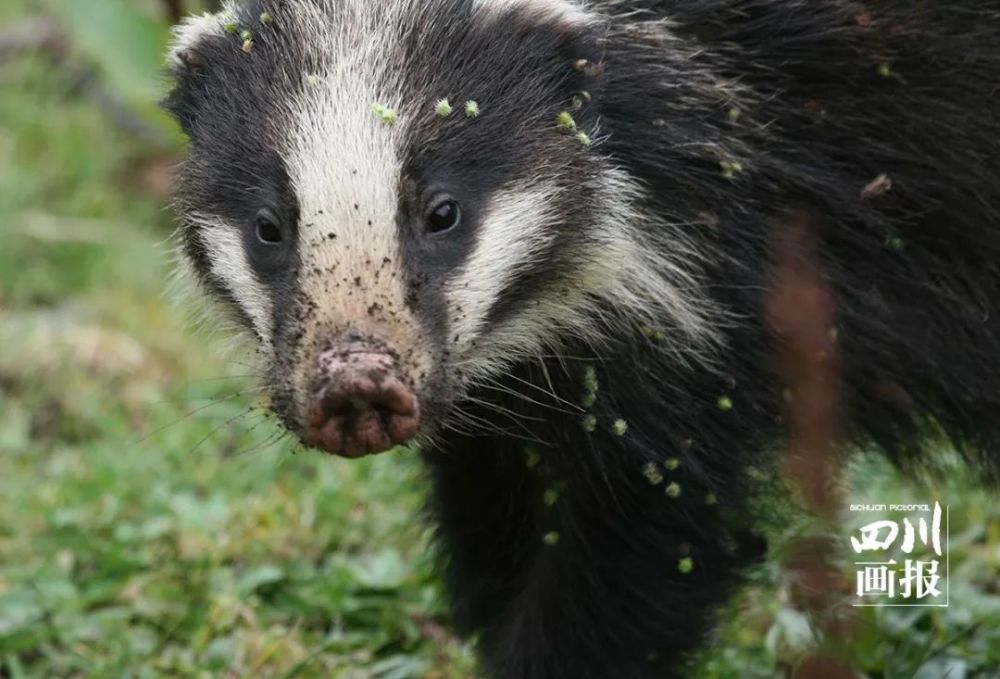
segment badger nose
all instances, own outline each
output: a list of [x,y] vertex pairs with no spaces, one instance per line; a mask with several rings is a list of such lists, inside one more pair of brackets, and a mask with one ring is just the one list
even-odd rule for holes
[[412,438],[417,431],[420,419],[419,403],[414,391],[401,380],[392,358],[384,353],[357,350],[324,352],[319,358],[320,376],[319,385],[312,397],[305,434],[306,443],[334,454],[352,458],[385,451]]

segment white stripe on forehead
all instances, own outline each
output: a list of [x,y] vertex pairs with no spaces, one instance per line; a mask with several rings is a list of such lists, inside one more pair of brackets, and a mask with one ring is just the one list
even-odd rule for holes
[[[305,49],[322,69],[315,73],[286,73],[286,77],[303,79],[302,94],[287,104],[290,121],[287,132],[285,162],[300,207],[299,246],[301,269],[299,284],[304,294],[319,303],[314,307],[318,316],[307,324],[306,332],[318,332],[321,326],[343,329],[347,326],[383,339],[400,352],[418,343],[417,324],[406,307],[406,275],[402,266],[397,220],[401,160],[399,154],[402,120],[390,126],[373,114],[373,103],[399,110],[401,102],[392,85],[393,29],[400,10],[399,4],[385,4],[376,10],[361,0],[347,0],[337,5],[302,3],[289,19],[297,24],[291,32],[309,44]],[[374,307],[387,312],[380,317],[370,311]]]

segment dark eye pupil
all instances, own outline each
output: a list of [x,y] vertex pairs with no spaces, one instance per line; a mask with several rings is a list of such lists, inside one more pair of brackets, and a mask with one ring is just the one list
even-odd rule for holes
[[447,200],[438,205],[431,213],[428,218],[429,231],[432,233],[439,233],[453,228],[458,224],[460,217],[460,211],[456,202],[451,200]]
[[280,230],[277,225],[265,218],[258,218],[256,227],[258,237],[262,242],[270,244],[276,244],[282,242],[282,235]]

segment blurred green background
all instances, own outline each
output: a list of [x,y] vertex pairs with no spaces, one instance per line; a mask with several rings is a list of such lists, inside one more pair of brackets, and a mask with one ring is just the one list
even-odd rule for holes
[[[355,462],[327,459],[298,449],[264,416],[243,360],[194,326],[186,306],[166,294],[171,268],[169,170],[182,151],[182,139],[154,104],[166,88],[159,71],[169,25],[164,3],[153,0],[4,0],[0,5],[0,677],[103,677],[208,676],[439,678],[475,676],[471,651],[450,635],[419,510],[424,488],[418,463],[403,452]],[[852,499],[883,502],[939,499],[951,506],[952,606],[948,609],[864,609],[848,658],[868,678],[1000,677],[1000,508],[956,466],[930,486],[910,486],[878,459],[859,458],[850,471]],[[720,618],[720,635],[692,672],[699,677],[785,677],[816,640],[814,630],[792,604],[782,556],[807,524],[780,512],[772,527],[772,555]]]

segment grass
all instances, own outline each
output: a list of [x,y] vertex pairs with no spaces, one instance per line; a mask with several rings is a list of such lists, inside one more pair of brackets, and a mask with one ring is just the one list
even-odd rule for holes
[[[222,358],[162,293],[169,273],[170,218],[156,193],[170,150],[145,149],[111,125],[102,113],[67,90],[62,74],[43,58],[29,56],[0,66],[0,677],[114,677],[213,676],[435,678],[472,677],[476,668],[470,650],[451,637],[428,549],[428,530],[417,518],[424,486],[417,462],[403,452],[351,463],[299,452],[261,412],[244,366]],[[951,506],[952,607],[945,609],[865,609],[849,657],[870,678],[996,677],[1000,654],[1000,509],[957,468],[936,486],[913,487],[876,459],[861,459],[853,468],[851,498],[884,501],[940,498]],[[791,518],[772,527],[772,556],[722,615],[718,639],[698,663],[697,677],[784,677],[812,642],[813,630],[791,604],[781,551],[802,531],[802,523]],[[0,10],[0,20],[17,14],[27,5],[16,2]]]

